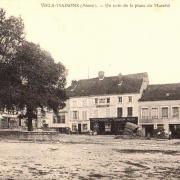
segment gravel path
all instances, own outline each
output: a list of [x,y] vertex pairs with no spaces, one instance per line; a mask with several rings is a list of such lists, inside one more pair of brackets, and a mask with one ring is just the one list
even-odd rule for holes
[[54,143],[50,142],[37,143],[27,142],[10,141],[0,140],[0,179],[76,179],[88,180],[91,179],[167,179],[180,179],[180,140],[132,140],[114,139],[114,136],[97,136],[75,135],[59,135],[59,142]]

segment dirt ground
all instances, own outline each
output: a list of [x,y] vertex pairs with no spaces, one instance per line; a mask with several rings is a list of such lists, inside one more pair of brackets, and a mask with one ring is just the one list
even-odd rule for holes
[[180,179],[180,140],[154,140],[114,139],[114,136],[99,136],[77,135],[58,135],[59,142],[20,142],[13,140],[0,140],[0,179],[77,179],[86,180],[92,179]]

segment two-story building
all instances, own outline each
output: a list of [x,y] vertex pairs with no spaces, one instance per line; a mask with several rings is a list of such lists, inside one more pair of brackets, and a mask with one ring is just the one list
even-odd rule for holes
[[80,133],[90,131],[90,130],[97,131],[98,134],[108,134],[121,133],[123,127],[127,121],[132,122],[137,124],[138,118],[138,101],[141,97],[144,90],[147,86],[149,81],[147,73],[142,73],[125,75],[119,74],[118,76],[106,77],[104,76],[104,72],[100,71],[97,78],[78,80],[80,81],[73,81],[71,85],[67,89],[67,94],[69,98],[68,118],[69,124],[70,129],[74,132],[78,132]]
[[172,133],[172,137],[177,137],[179,136],[180,128],[180,84],[176,83],[177,84],[169,84],[149,85],[147,88],[144,92],[139,102],[139,120],[138,124],[142,127],[146,136],[153,136],[154,129],[160,128],[164,128],[167,132],[171,131]]
[[60,132],[65,133],[63,132],[67,132],[67,130],[69,127],[69,119],[68,114],[69,104],[69,100],[66,101],[66,106],[62,109],[60,110],[58,114],[56,114],[52,111],[54,110],[48,111],[46,113],[46,122],[49,128],[54,129],[55,129]]

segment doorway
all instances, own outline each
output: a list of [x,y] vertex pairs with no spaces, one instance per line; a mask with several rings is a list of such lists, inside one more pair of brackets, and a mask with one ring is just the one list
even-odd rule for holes
[[101,121],[99,121],[99,130],[98,134],[102,135],[105,134],[105,122]]
[[178,138],[179,140],[180,136],[180,124],[171,124],[169,125],[169,129],[171,132],[171,137],[174,138]]
[[78,133],[81,133],[81,124],[78,124]]
[[145,137],[153,137],[154,129],[154,125],[145,125],[141,126],[145,129]]

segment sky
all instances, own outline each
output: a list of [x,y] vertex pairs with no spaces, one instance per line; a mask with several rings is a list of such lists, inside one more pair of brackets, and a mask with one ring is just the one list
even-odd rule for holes
[[[176,0],[162,0],[164,1],[153,0],[67,0],[0,0],[0,7],[6,9],[7,16],[11,15],[16,16],[21,16],[24,22],[25,26],[26,39],[39,44],[44,49],[50,52],[56,62],[62,62],[68,70],[67,81],[69,85],[72,80],[76,80],[97,77],[98,71],[104,71],[106,76],[114,76],[120,74],[127,74],[144,72],[148,72],[149,78],[151,84],[166,83],[173,83],[180,82],[180,5],[180,1]],[[145,4],[150,3],[170,3],[171,8],[81,8],[42,8],[40,3],[81,3],[91,4],[95,3],[103,4],[108,3],[112,4],[135,3]]]

